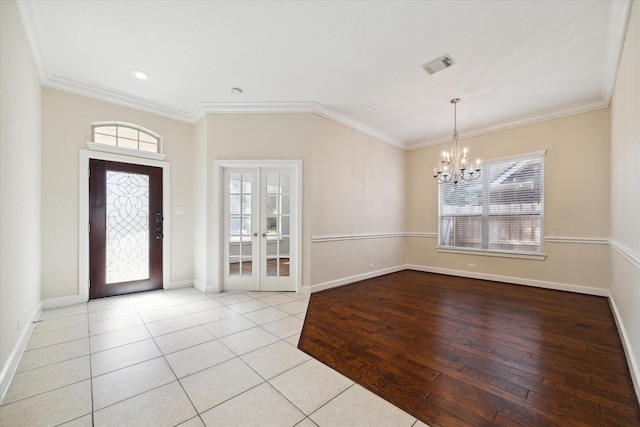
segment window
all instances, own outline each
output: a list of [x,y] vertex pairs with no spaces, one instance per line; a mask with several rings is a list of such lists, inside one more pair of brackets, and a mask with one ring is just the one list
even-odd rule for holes
[[470,182],[459,182],[456,189],[453,183],[439,185],[439,247],[447,249],[459,249],[528,254],[541,254],[543,250],[544,182],[544,152],[487,162],[483,165],[480,179]]
[[153,132],[133,124],[117,122],[92,123],[93,137],[95,143],[116,147],[124,148],[153,153],[160,153],[161,145],[161,137]]

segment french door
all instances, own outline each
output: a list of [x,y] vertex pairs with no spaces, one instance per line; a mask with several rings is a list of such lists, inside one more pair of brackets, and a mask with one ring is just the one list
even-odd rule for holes
[[89,274],[90,282],[89,295],[90,299],[163,288],[163,258],[162,254],[163,226],[163,211],[162,168],[94,159],[90,159],[89,202]]
[[297,174],[293,168],[224,168],[224,290],[260,291],[296,291],[297,251],[295,251],[297,223]]

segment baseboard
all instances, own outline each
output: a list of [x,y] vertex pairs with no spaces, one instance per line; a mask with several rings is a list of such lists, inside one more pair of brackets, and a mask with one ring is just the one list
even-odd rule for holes
[[183,281],[178,281],[172,282],[165,286],[164,285],[164,289],[178,289],[182,288],[195,287],[194,284],[195,282],[192,280],[181,280]]
[[529,286],[584,294],[607,297],[609,296],[609,291],[605,289],[553,282],[543,281],[521,278],[505,276],[448,269],[415,265],[406,265],[405,268],[413,270],[440,274],[464,277],[478,279],[501,282],[512,284]]
[[69,296],[54,298],[46,299],[42,301],[42,308],[47,309],[68,306],[76,304],[85,303],[88,301],[81,296],[75,295],[71,295],[73,296]]
[[612,296],[608,298],[621,339],[631,377],[638,401],[640,402],[640,368],[637,363],[637,360],[634,354],[628,335],[614,299]]
[[208,286],[205,284],[196,280],[193,280],[192,283],[193,283],[193,287],[204,293],[213,293],[220,292],[220,291],[217,286],[211,285]]
[[373,271],[336,280],[331,281],[305,287],[303,293],[312,293],[345,285],[363,280],[372,278],[408,269],[405,265],[400,265],[394,267]]
[[0,373],[0,403],[3,400],[17,369],[30,338],[36,321],[39,320],[43,307],[43,301],[36,308],[36,309],[32,316],[28,326],[24,328],[13,350],[7,360]]

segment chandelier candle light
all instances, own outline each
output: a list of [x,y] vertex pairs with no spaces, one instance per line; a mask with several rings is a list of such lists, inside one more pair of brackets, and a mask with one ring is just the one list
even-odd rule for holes
[[480,174],[480,159],[476,161],[475,165],[468,160],[468,153],[467,148],[460,149],[458,139],[456,118],[457,114],[456,108],[460,98],[455,98],[450,101],[454,106],[454,125],[451,151],[447,151],[443,152],[443,158],[434,169],[434,180],[439,184],[453,182],[456,189],[457,183],[461,181],[468,182],[479,178]]

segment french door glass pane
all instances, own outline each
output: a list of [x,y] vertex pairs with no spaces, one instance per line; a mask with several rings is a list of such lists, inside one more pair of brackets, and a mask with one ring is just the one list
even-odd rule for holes
[[107,171],[106,186],[106,284],[149,279],[149,175],[136,174],[113,171]]
[[266,204],[265,208],[267,240],[266,245],[266,263],[267,267],[266,276],[273,277],[289,276],[289,258],[290,222],[290,199],[291,177],[289,173],[267,173],[266,192]]
[[252,257],[252,208],[252,190],[253,174],[249,173],[243,173],[241,174],[230,174],[229,181],[229,198],[227,202],[229,206],[229,276],[250,276],[253,274]]

